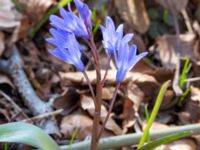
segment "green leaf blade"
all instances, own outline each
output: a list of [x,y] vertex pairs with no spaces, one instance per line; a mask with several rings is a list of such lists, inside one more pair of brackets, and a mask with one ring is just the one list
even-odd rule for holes
[[151,150],[161,145],[177,140],[183,138],[190,136],[191,135],[187,132],[183,132],[185,133],[180,133],[168,136],[154,141],[147,144],[140,148],[138,149],[141,150]]
[[49,135],[48,135],[43,131],[39,128],[33,125],[21,122],[13,122],[15,123],[11,123],[0,125],[0,142],[10,142],[26,144],[31,146],[36,147],[43,150],[60,150],[60,149],[56,143],[51,139]]

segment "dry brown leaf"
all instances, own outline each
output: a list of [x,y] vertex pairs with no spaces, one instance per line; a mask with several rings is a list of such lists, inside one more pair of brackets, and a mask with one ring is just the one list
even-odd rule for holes
[[16,14],[13,10],[14,4],[10,1],[12,0],[1,0],[0,3],[0,28],[11,28],[16,26],[19,25],[19,20],[17,20],[16,15]]
[[139,72],[142,73],[147,74],[154,77],[157,81],[161,84],[168,80],[172,80],[174,76],[174,71],[166,68],[154,66],[153,64],[143,60],[140,61],[135,65],[133,69],[135,72]]
[[[177,36],[173,35],[165,35],[161,37],[158,37],[157,41],[158,47],[157,49],[160,56],[160,59],[165,68],[170,69],[175,69],[177,62],[178,61],[176,53],[177,49]],[[192,58],[194,58],[193,50],[193,46],[195,38],[195,35],[190,33],[186,34],[183,34],[179,36],[180,40],[180,45],[181,55],[186,56]]]
[[197,150],[197,145],[195,141],[195,140],[187,138],[188,139],[183,139],[175,141],[172,142],[161,146],[155,149],[156,150]]
[[134,29],[140,33],[144,33],[148,30],[150,23],[147,12],[146,11],[145,4],[143,0],[116,0],[115,2],[116,8],[117,6],[118,11],[121,16],[129,26],[134,28]]
[[8,76],[1,74],[0,75],[0,84],[7,84],[11,87],[14,88],[14,86],[10,79],[9,77],[8,79]]
[[144,101],[144,97],[145,95],[144,93],[136,84],[129,82],[127,89],[127,96],[134,104],[134,110],[137,112],[141,103]]
[[200,89],[196,87],[191,86],[190,88],[191,96],[189,100],[188,101],[187,100],[186,111],[190,113],[190,118],[191,122],[200,122]]
[[134,123],[135,125],[136,117],[136,111],[134,109],[134,104],[131,100],[127,99],[125,99],[124,102],[123,107],[123,111],[121,115],[120,114],[120,119],[124,120],[123,121],[123,134],[127,133],[128,129],[132,127],[133,127]]
[[191,119],[189,118],[191,118],[191,114],[188,112],[182,112],[178,113],[178,115],[179,119],[182,124],[190,124],[191,123]]
[[188,0],[154,0],[165,8],[173,11],[179,12],[184,9],[185,9],[186,6],[188,2]]
[[[94,116],[95,111],[94,102],[93,104],[93,99],[90,97],[84,95],[82,96],[81,97],[81,106],[83,109],[88,111],[91,116]],[[117,135],[121,134],[122,132],[121,128],[118,126],[112,118],[113,117],[110,117],[107,122],[105,128],[111,131]],[[101,121],[102,123],[105,119],[108,112],[105,107],[105,106],[102,105],[101,108]]]
[[[77,128],[81,130],[85,130],[86,128],[89,129],[87,133],[85,131],[85,135],[79,140],[83,140],[86,137],[91,135],[92,127],[93,122],[91,118],[84,114],[79,112],[75,112],[77,113],[74,113],[70,115],[68,115],[62,119],[62,121],[60,125],[61,131],[65,136],[66,137],[70,138],[73,133]],[[79,136],[78,134],[77,136]]]
[[115,89],[114,87],[103,87],[102,90],[102,99],[107,100],[111,100],[113,96]]
[[[59,72],[59,74],[63,82],[63,83],[67,83],[71,82],[76,83],[83,85],[87,85],[87,83],[82,73],[80,72]],[[155,78],[149,75],[137,72],[128,72],[124,80],[125,83],[128,82],[132,81],[138,83],[148,82],[152,82],[156,84],[157,84],[157,82]],[[106,84],[116,84],[116,70],[109,70],[108,73],[105,83]],[[88,71],[86,72],[92,84],[95,84],[96,82],[96,73],[93,69],[93,71]],[[104,75],[105,71],[101,71],[102,76]]]
[[[63,133],[64,134],[66,138],[71,138],[72,134],[74,133],[75,129],[79,129],[77,134],[76,139],[83,140],[86,138],[91,136],[93,123],[92,119],[86,115],[87,114],[82,111],[76,111],[74,113],[63,118],[61,124],[60,123],[61,133]],[[113,136],[113,134],[112,133],[108,131],[104,131],[102,135],[102,137]]]
[[55,99],[54,103],[54,107],[57,109],[63,109],[63,110],[62,114],[66,114],[65,115],[72,111],[75,107],[76,108],[77,103],[79,99],[79,97],[78,93],[77,93],[75,88],[69,88],[67,89],[59,96]]
[[27,10],[26,12],[28,17],[31,22],[31,24],[35,24],[36,23],[42,18],[44,14],[48,9],[54,2],[54,0],[28,0],[27,6]]
[[1,56],[5,49],[5,41],[4,36],[5,36],[3,32],[0,32],[0,56]]
[[28,17],[25,15],[21,18],[20,24],[15,28],[15,29],[12,35],[11,39],[9,43],[11,45],[21,39],[27,37],[27,36],[29,32],[28,29],[29,31],[30,26]]

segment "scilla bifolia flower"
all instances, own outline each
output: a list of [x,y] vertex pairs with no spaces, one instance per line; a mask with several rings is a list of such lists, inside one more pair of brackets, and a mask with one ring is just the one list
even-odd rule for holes
[[137,49],[136,45],[133,45],[129,48],[128,42],[132,39],[133,35],[134,34],[126,34],[123,38],[123,26],[122,24],[120,25],[119,26],[115,32],[115,26],[111,18],[107,16],[106,21],[106,27],[101,26],[101,30],[103,35],[103,40],[102,42],[105,49],[107,49],[108,54],[110,57],[114,56],[116,65],[117,67],[117,72],[116,79],[118,83],[121,83],[123,80],[127,72],[132,69],[135,64],[141,59],[148,54],[146,53],[148,52],[141,53],[140,55],[136,55]]
[[76,7],[77,8],[79,13],[79,17],[74,14],[71,10],[71,8],[69,8],[69,12],[64,10],[63,8],[60,8],[60,14],[62,18],[59,17],[55,15],[51,15],[50,20],[50,24],[54,27],[58,29],[60,29],[65,30],[65,31],[74,33],[77,37],[89,38],[88,29],[87,31],[88,27],[90,29],[92,28],[91,19],[91,11],[86,4],[79,0],[74,0]]
[[78,70],[82,72],[85,70],[84,66],[81,60],[81,53],[80,49],[81,47],[77,41],[74,34],[60,29],[56,29],[52,28],[49,30],[53,37],[52,38],[48,38],[47,41],[55,46],[55,49],[51,50],[49,50],[50,53],[56,57],[70,64],[73,64],[77,69]]
[[[137,46],[133,44],[129,47],[128,43],[132,38],[134,34],[127,34],[123,37],[123,24],[119,25],[116,29],[112,19],[110,17],[106,17],[106,26],[100,26],[103,36],[103,41],[102,39],[103,46],[107,51],[109,57],[108,66],[110,62],[111,58],[114,58],[117,68],[116,80],[118,83],[111,102],[110,107],[105,120],[104,121],[101,130],[99,130],[100,115],[101,109],[102,91],[102,87],[105,81],[109,67],[107,67],[106,72],[103,78],[101,77],[100,58],[99,54],[97,50],[92,32],[91,11],[86,4],[79,0],[73,0],[79,13],[79,16],[76,16],[71,10],[70,4],[68,7],[69,11],[66,11],[62,8],[60,8],[60,12],[61,18],[53,14],[50,18],[50,22],[53,27],[49,30],[53,37],[47,39],[47,41],[55,46],[55,49],[48,51],[56,57],[66,62],[75,66],[77,70],[82,72],[86,79],[89,86],[94,103],[95,109],[95,114],[93,124],[93,128],[91,144],[90,150],[96,150],[100,138],[110,114],[121,82],[123,81],[126,74],[129,70],[133,68],[136,63],[145,56],[148,54],[146,52],[136,55]],[[85,71],[85,67],[81,59],[81,47],[75,38],[77,37],[83,38],[88,45],[91,49],[91,53],[93,58],[91,60],[93,63],[96,70],[96,84],[97,82],[96,91],[96,96],[93,87],[87,74]]]
[[129,39],[127,41],[127,37],[126,36],[118,43],[119,45],[118,50],[116,52],[114,56],[115,56],[115,61],[117,68],[117,72],[116,79],[118,83],[121,83],[123,80],[127,72],[131,70],[137,62],[147,55],[147,52],[144,52],[138,55],[136,55],[137,50],[137,46],[134,44],[129,47],[128,43]]
[[115,31],[115,26],[111,18],[107,16],[106,19],[106,25],[105,27],[101,26],[100,27],[102,32],[103,38],[103,42],[102,40],[103,46],[107,51],[110,58],[111,57],[112,57],[114,53],[114,52],[117,48],[118,40],[121,40],[123,35],[123,24],[119,25],[117,29]]

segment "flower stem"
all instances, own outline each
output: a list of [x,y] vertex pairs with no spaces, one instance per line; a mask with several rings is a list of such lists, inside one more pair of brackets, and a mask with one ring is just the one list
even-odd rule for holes
[[95,107],[97,107],[96,97],[95,96],[94,91],[88,76],[84,70],[83,74],[86,80],[88,85],[91,92],[94,103]]
[[91,30],[89,29],[88,28],[88,32],[90,36],[89,43],[90,43],[89,45],[91,49],[95,64],[96,74],[97,83],[96,84],[96,99],[95,112],[93,121],[93,125],[92,138],[91,143],[90,150],[96,150],[98,145],[98,141],[99,129],[100,122],[101,106],[102,92],[101,75],[101,71],[99,62],[99,58],[96,46],[94,42],[94,38]]
[[100,130],[100,132],[98,136],[98,138],[99,140],[105,128],[107,122],[109,118],[111,112],[114,105],[114,103],[116,99],[117,93],[120,86],[120,83],[118,83],[115,90],[112,100],[110,105],[109,110],[106,117]]
[[111,57],[110,56],[107,64],[106,69],[104,76],[102,80],[102,84],[101,82],[102,86],[103,87],[106,79],[109,68],[110,62],[111,61]]

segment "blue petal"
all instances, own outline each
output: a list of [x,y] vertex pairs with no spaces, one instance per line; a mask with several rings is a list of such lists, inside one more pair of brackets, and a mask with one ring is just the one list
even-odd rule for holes
[[56,48],[52,50],[49,50],[49,53],[61,60],[66,62],[70,64],[73,64],[73,60],[72,62],[70,58],[67,50],[63,50]]
[[128,71],[123,68],[123,67],[119,69],[118,70],[116,75],[116,79],[118,83],[121,83],[124,79],[125,76],[127,72]]
[[74,2],[82,19],[84,20],[84,22],[86,25],[87,26],[90,28],[92,28],[91,17],[92,14],[91,11],[87,5],[80,0],[74,0]]
[[148,52],[144,52],[132,58],[131,62],[130,60],[129,63],[128,70],[131,70],[135,65],[135,64],[143,58],[148,54]]
[[120,39],[123,37],[123,29],[124,25],[122,24],[120,24],[117,29],[116,32],[117,32]]
[[65,29],[65,25],[66,25],[64,20],[61,18],[54,15],[51,15],[50,18],[50,24],[55,27],[58,28]]
[[106,27],[112,34],[115,30],[115,26],[112,19],[108,16],[106,18]]
[[130,33],[126,34],[123,38],[123,42],[127,43],[132,39],[134,34]]
[[138,47],[134,44],[132,45],[131,45],[129,53],[129,56],[128,61],[129,61],[136,56],[137,48]]

